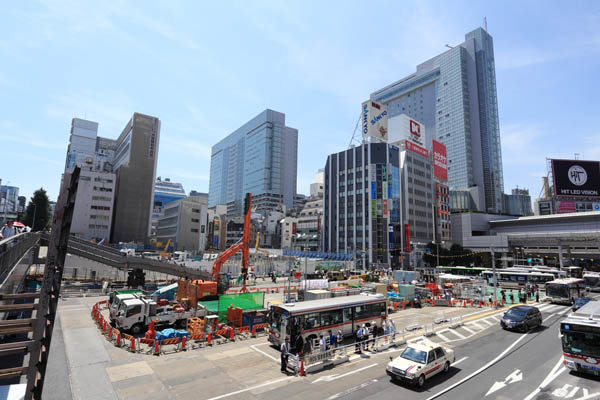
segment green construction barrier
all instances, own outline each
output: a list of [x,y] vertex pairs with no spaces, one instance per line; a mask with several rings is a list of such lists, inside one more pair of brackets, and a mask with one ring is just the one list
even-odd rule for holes
[[218,313],[220,321],[226,321],[227,308],[231,306],[240,308],[243,310],[255,310],[264,308],[264,292],[253,292],[251,293],[242,293],[221,295],[218,301]]

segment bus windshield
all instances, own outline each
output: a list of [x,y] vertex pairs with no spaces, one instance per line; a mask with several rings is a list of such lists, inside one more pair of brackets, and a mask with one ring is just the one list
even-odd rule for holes
[[282,319],[284,318],[284,311],[278,307],[274,307],[271,313],[271,328],[277,331],[277,332],[281,332]]
[[593,287],[597,286],[600,278],[599,276],[584,276],[584,281],[586,286]]
[[562,337],[563,350],[567,353],[589,357],[600,358],[600,334],[594,333],[575,332],[571,331],[572,332],[565,332]]
[[556,297],[569,298],[569,292],[567,287],[562,285],[561,286],[553,285],[547,285],[546,290],[546,295],[550,297]]

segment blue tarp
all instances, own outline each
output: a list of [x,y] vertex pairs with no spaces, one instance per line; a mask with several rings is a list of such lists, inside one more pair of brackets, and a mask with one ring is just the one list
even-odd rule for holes
[[156,334],[155,339],[160,341],[165,339],[176,338],[180,338],[184,336],[188,337],[190,333],[185,330],[177,330],[170,328],[168,328],[161,331],[157,331]]

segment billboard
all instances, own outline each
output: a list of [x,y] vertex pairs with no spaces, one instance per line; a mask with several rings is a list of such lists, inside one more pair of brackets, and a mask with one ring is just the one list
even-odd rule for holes
[[417,121],[405,114],[401,114],[388,119],[389,132],[389,138],[388,142],[393,143],[403,140],[409,140],[416,144],[423,145],[425,137],[425,126],[421,123]]
[[427,157],[429,156],[428,151],[428,150],[415,144],[410,141],[406,140],[405,142],[407,151],[408,150],[410,150],[422,156]]
[[388,142],[388,119],[387,106],[375,102],[371,100],[369,100],[362,103],[362,138],[371,137],[384,142]]
[[446,146],[443,144],[433,139],[433,152],[434,176],[439,179],[446,181],[448,180],[447,159]]
[[596,161],[566,160],[552,159],[552,170],[554,181],[554,192],[556,196],[573,197],[600,198],[600,162]]

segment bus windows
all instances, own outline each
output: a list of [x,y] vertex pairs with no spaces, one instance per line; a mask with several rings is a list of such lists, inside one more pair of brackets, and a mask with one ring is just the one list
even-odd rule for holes
[[340,309],[331,311],[321,313],[321,325],[324,326],[333,325],[337,324],[342,323],[342,311],[343,310]]
[[310,314],[305,315],[305,329],[311,329],[316,328],[320,326],[319,313],[314,313]]
[[343,322],[347,322],[352,320],[352,309],[350,308],[344,308],[343,311]]

